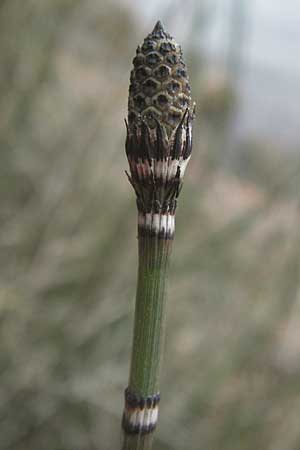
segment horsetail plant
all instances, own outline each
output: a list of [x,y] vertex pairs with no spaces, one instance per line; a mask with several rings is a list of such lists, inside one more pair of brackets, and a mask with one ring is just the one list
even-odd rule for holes
[[145,39],[142,46],[138,48],[133,63],[134,67],[131,73],[129,93],[126,150],[130,171],[127,175],[136,195],[138,214],[138,256],[139,260],[134,327],[134,332],[129,384],[125,392],[125,404],[122,423],[124,434],[123,450],[151,449],[154,429],[157,423],[160,397],[159,382],[165,327],[165,305],[166,279],[175,227],[175,212],[186,166],[190,158],[192,147],[192,124],[194,113],[194,105],[191,99],[189,82],[180,47],[170,35],[166,32],[158,21],[153,30]]

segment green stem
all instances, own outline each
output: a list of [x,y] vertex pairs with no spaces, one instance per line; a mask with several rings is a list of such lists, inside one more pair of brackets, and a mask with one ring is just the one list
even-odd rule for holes
[[139,239],[139,258],[138,279],[136,301],[133,345],[132,354],[129,387],[132,391],[144,397],[155,394],[159,391],[159,379],[165,331],[165,301],[166,281],[170,250],[172,241],[168,239],[161,239],[157,236],[141,236]]
[[[133,344],[129,382],[128,390],[132,393],[143,398],[151,397],[159,392],[159,383],[165,333],[166,291],[166,284],[170,253],[172,244],[172,239],[161,238],[157,235],[151,236],[144,230],[139,235],[139,258],[138,277],[135,312]],[[153,433],[141,434],[129,434],[125,432],[123,450],[152,450]]]

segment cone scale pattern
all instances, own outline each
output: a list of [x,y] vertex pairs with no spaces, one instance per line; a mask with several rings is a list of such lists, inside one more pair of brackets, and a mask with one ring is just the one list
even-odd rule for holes
[[165,127],[169,136],[179,123],[186,108],[191,108],[190,86],[185,64],[182,57],[181,48],[169,34],[164,31],[159,21],[152,32],[145,39],[143,45],[138,47],[136,56],[133,61],[134,68],[131,73],[128,108],[128,119],[130,125],[135,123],[141,115],[145,118],[148,124],[151,128],[155,128],[156,124],[155,118]]
[[189,81],[185,64],[183,60],[181,48],[169,34],[165,32],[159,21],[153,31],[146,37],[142,46],[138,47],[136,56],[133,61],[134,68],[131,73],[129,93],[126,151],[130,169],[129,179],[136,193],[139,216],[139,233],[148,233],[165,238],[173,238],[175,223],[174,215],[185,169],[190,157],[192,146],[192,123],[194,112],[194,105],[191,99]]

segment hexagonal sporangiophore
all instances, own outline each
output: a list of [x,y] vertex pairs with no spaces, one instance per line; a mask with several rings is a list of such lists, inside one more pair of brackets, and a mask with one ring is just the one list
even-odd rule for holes
[[162,60],[161,54],[160,56],[157,52],[150,52],[146,57],[146,64],[152,67],[154,67],[158,65]]
[[141,94],[139,94],[133,98],[135,108],[139,111],[142,111],[146,106],[146,104],[144,96]]
[[163,111],[168,108],[172,100],[170,96],[163,92],[161,92],[154,97],[153,98],[153,103],[155,107]]
[[163,55],[165,56],[167,54],[173,51],[176,51],[176,47],[175,43],[166,41],[167,42],[162,42],[159,48],[159,52]]
[[154,71],[154,76],[158,79],[163,80],[170,76],[171,72],[171,70],[167,65],[161,64],[163,65],[159,65]]
[[145,40],[141,48],[142,52],[145,54],[150,53],[148,52],[154,51],[157,47],[157,42],[151,39],[146,39],[148,40]]
[[172,66],[178,63],[179,61],[179,56],[177,54],[173,53],[166,55],[165,60],[166,62]]
[[135,76],[137,81],[142,81],[146,78],[151,74],[151,69],[149,67],[141,66],[140,68],[139,66],[135,72]]
[[182,67],[177,67],[173,70],[172,75],[177,78],[182,79],[186,79],[187,75],[187,73],[185,67],[181,66]]
[[159,87],[159,82],[152,78],[149,78],[143,83],[142,88],[143,93],[147,96],[149,96],[151,97],[158,91]]
[[181,89],[181,85],[179,81],[174,79],[172,79],[167,83],[166,88],[167,90],[170,95],[176,95]]

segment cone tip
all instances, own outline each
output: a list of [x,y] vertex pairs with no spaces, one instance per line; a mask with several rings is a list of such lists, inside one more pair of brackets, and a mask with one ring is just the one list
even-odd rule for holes
[[153,33],[160,32],[165,33],[165,31],[162,24],[160,20],[158,20],[152,32]]

